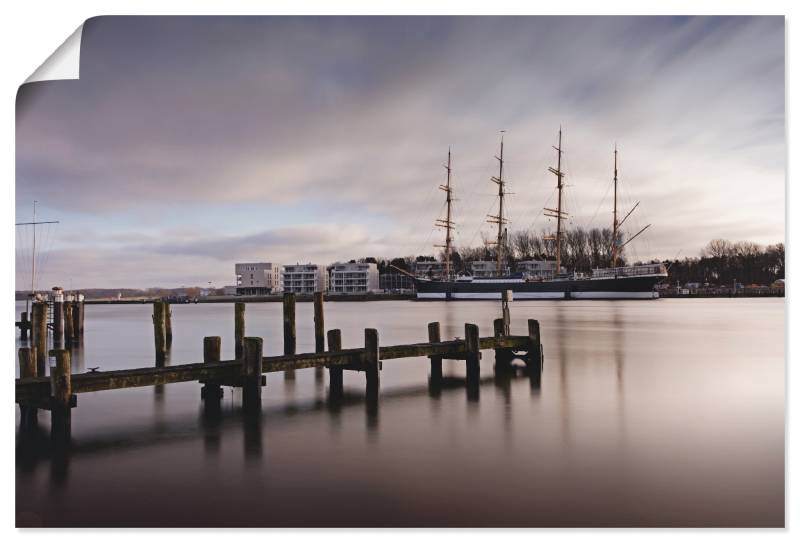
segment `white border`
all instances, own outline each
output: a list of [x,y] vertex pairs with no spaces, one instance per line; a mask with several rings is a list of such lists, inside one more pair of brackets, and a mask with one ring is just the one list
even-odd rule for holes
[[[190,3],[178,0],[118,0],[113,3],[96,0],[74,0],[70,2],[44,0],[37,2],[9,2],[4,5],[2,41],[3,60],[2,87],[3,181],[2,214],[9,225],[14,213],[14,101],[18,85],[56,49],[71,32],[89,17],[104,14],[170,15],[175,14],[455,14],[650,14],[754,14],[787,15],[787,150],[791,148],[791,133],[796,132],[797,120],[793,116],[788,89],[797,89],[796,66],[790,66],[799,56],[795,34],[797,2],[766,0],[753,1],[731,0],[677,0],[669,2],[646,2],[626,0],[545,2],[452,0],[435,2],[416,0],[377,3],[363,0],[338,0],[335,4],[325,0],[260,3],[244,0],[211,1],[197,0]],[[671,530],[495,530],[493,536],[528,541],[532,538],[605,541],[673,540],[678,534]],[[23,536],[26,541],[57,537],[67,541],[110,537],[120,540],[138,540],[143,534],[130,530],[58,530],[18,532],[14,528],[14,486],[9,472],[0,507],[3,525],[12,537]],[[788,538],[791,530],[681,530],[679,536],[688,541],[706,538],[731,540]],[[797,239],[796,222],[790,219],[789,207],[793,192],[788,185],[788,174],[796,154],[791,153],[787,167],[787,301],[790,296],[798,260],[789,240]],[[412,537],[423,539],[470,541],[482,540],[491,534],[476,530],[454,530],[444,531],[416,530]],[[365,530],[356,532],[338,530],[324,535],[327,540],[340,541],[378,537],[393,540],[407,539],[411,534],[400,531]],[[14,419],[8,407],[4,427],[3,464],[10,473],[14,465],[13,435]],[[14,277],[12,257],[6,259],[4,300],[6,309],[12,306]],[[215,541],[224,536],[220,530],[183,530],[183,535],[198,541]],[[12,311],[4,311],[2,352],[11,353]],[[796,526],[799,507],[787,488],[787,526]],[[324,534],[318,531],[273,530],[270,534],[317,539]],[[8,402],[13,395],[13,365],[5,363],[7,375],[0,382]],[[795,418],[787,411],[787,451],[797,451],[797,428],[788,428]],[[797,370],[787,371],[787,410],[792,408],[790,389],[798,393]],[[797,469],[787,453],[787,485],[798,488]],[[792,367],[796,361],[795,341],[787,333],[787,367]],[[268,534],[255,530],[237,530],[233,538],[262,539]],[[3,235],[7,255],[11,256],[14,240],[12,226],[7,226]],[[148,530],[148,537],[173,538],[176,531]],[[788,302],[787,327],[797,321],[794,304]]]

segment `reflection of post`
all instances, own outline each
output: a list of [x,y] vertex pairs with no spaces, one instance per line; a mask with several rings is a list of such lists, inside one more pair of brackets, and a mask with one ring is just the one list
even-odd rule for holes
[[502,293],[502,311],[503,331],[504,331],[503,335],[510,335],[510,313],[509,302],[513,300],[513,290],[504,290]]
[[51,352],[55,357],[55,364],[51,369],[51,435],[54,440],[68,441],[71,429],[71,409],[72,405],[71,368],[70,354],[68,350],[59,349]]
[[479,345],[479,329],[477,325],[473,324],[465,324],[465,342],[466,360],[467,386],[468,398],[475,401],[479,392],[480,370],[480,359],[481,355]]
[[[333,366],[333,365],[329,367],[329,395],[333,398],[339,398],[343,393],[343,366]],[[337,352],[342,349],[341,336],[341,330],[335,329],[327,332],[328,344],[328,348],[329,352]]]
[[[293,293],[284,293],[283,298],[283,323],[284,355],[292,355],[296,354],[296,334],[295,309],[296,295]],[[286,370],[284,373],[286,380],[295,380],[295,370]]]
[[63,305],[64,340],[64,345],[68,347],[72,346],[74,342],[73,313],[73,305],[71,301],[66,301]]
[[165,342],[166,348],[170,348],[172,343],[172,318],[171,304],[164,302],[165,329]]

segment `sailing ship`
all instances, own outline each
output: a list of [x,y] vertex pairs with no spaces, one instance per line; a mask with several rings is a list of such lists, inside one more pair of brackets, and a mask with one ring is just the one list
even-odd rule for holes
[[614,199],[611,250],[611,267],[594,269],[589,274],[576,271],[568,272],[562,265],[562,243],[564,232],[564,222],[569,216],[563,209],[564,172],[562,168],[562,132],[559,128],[556,166],[547,168],[555,176],[558,195],[556,208],[544,208],[544,215],[556,219],[556,235],[546,238],[554,242],[555,260],[536,260],[525,262],[526,266],[518,266],[517,273],[509,273],[505,262],[509,253],[505,201],[507,195],[504,175],[503,138],[501,134],[498,174],[490,179],[497,185],[499,205],[497,215],[488,215],[488,222],[497,225],[496,239],[488,243],[495,246],[495,262],[473,263],[473,275],[456,275],[452,263],[454,222],[452,215],[451,154],[448,149],[447,182],[439,187],[446,193],[446,218],[435,221],[437,226],[445,229],[445,244],[436,246],[444,249],[443,273],[440,278],[415,276],[414,280],[418,299],[500,299],[504,291],[511,290],[515,299],[658,299],[658,292],[654,287],[667,276],[667,270],[662,263],[618,266],[622,249],[647,229],[649,224],[623,242],[620,228],[637,207],[639,202],[620,220],[618,219],[617,196],[618,173],[616,147],[614,151]]

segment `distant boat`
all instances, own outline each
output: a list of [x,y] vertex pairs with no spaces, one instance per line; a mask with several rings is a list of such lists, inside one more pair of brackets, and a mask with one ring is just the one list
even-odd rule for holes
[[667,276],[667,270],[662,263],[630,266],[617,266],[621,249],[648,228],[649,224],[622,243],[620,227],[635,209],[638,203],[619,221],[617,211],[617,150],[614,151],[614,203],[611,254],[611,267],[592,270],[591,275],[578,272],[567,272],[561,265],[563,228],[561,223],[569,216],[562,208],[563,172],[561,167],[562,149],[562,134],[559,128],[556,167],[548,170],[556,176],[558,195],[557,208],[544,208],[545,215],[556,219],[556,234],[548,239],[555,241],[555,260],[528,261],[528,270],[514,274],[507,273],[506,257],[508,253],[505,208],[505,180],[503,176],[503,139],[501,135],[498,176],[490,178],[498,185],[499,208],[497,215],[489,215],[488,222],[497,224],[497,239],[490,243],[496,247],[496,258],[494,262],[481,262],[483,268],[479,274],[473,268],[473,275],[454,275],[451,258],[453,245],[452,232],[454,225],[452,215],[451,156],[448,150],[447,182],[439,187],[446,193],[446,217],[436,221],[436,225],[445,229],[444,257],[442,279],[414,276],[418,299],[500,299],[503,291],[511,290],[515,299],[656,299],[660,296],[654,286]]

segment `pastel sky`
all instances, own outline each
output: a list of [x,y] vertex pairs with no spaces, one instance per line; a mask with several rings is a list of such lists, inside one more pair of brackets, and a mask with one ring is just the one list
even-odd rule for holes
[[[510,229],[550,229],[553,225],[540,209],[553,203],[555,180],[546,168],[554,163],[558,128],[563,126],[568,209],[572,226],[610,226],[614,143],[620,151],[621,207],[625,210],[642,201],[626,225],[631,234],[650,222],[654,226],[628,246],[630,258],[695,256],[711,238],[745,239],[764,244],[785,241],[785,86],[784,21],[783,17],[104,17],[88,20],[82,35],[80,79],[22,85],[17,98],[16,220],[30,220],[32,200],[38,200],[38,218],[60,220],[58,227],[41,227],[42,287],[134,287],[231,284],[236,261],[315,262],[434,253],[444,234],[432,227],[443,208],[444,164],[449,146],[453,151],[456,245],[477,245],[493,232],[485,214],[493,212],[500,131],[505,130],[506,171],[510,192]],[[17,288],[25,288],[30,280],[29,228],[18,228]]]

